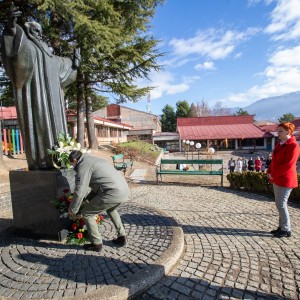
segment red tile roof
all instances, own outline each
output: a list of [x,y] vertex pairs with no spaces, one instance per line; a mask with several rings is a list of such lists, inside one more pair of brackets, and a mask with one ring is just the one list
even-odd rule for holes
[[260,129],[259,127],[253,124],[254,119],[253,116],[223,116],[221,117],[210,117],[188,118],[181,118],[177,119],[178,131],[181,139],[197,140],[218,139],[235,139],[272,137],[273,135]]

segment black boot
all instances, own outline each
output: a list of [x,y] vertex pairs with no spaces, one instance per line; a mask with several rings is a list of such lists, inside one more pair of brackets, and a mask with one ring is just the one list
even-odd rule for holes
[[121,236],[116,239],[113,239],[112,241],[115,245],[124,246],[126,244],[127,240],[126,241],[126,236]]
[[97,245],[95,244],[86,244],[84,245],[83,246],[84,250],[89,251],[101,252],[102,248],[102,244]]

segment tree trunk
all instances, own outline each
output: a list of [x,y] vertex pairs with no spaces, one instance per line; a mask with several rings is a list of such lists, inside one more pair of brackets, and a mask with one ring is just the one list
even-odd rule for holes
[[86,106],[86,110],[87,128],[88,138],[89,148],[92,149],[97,150],[98,148],[98,142],[96,137],[95,132],[94,120],[92,114],[92,100],[90,96],[86,96],[85,98],[86,102],[85,101]]
[[82,147],[85,147],[84,140],[85,129],[84,122],[84,93],[83,95],[84,88],[82,72],[78,71],[77,84],[77,138],[76,138],[78,143],[80,143]]

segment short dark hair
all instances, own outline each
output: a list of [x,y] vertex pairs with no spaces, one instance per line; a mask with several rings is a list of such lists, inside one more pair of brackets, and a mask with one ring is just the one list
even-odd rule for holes
[[72,164],[75,160],[77,161],[81,158],[82,154],[82,152],[78,150],[73,150],[69,155],[69,159]]

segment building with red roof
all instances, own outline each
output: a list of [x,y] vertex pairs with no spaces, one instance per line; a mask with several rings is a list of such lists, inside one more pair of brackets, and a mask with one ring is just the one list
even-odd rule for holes
[[194,143],[200,142],[203,147],[213,147],[217,149],[257,149],[272,150],[275,144],[274,137],[271,133],[264,131],[259,127],[254,124],[254,116],[250,115],[242,116],[212,116],[188,118],[177,118],[177,130],[181,141],[194,141]]

